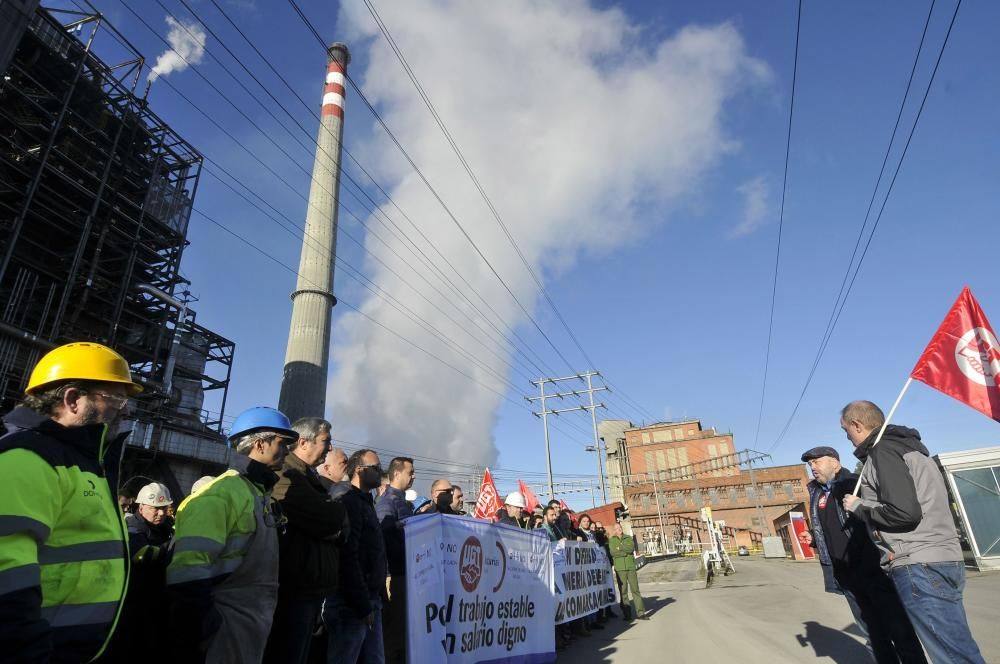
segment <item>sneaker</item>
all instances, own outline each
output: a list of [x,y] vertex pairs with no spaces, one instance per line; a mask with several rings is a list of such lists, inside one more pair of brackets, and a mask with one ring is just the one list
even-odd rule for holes
[[646,614],[645,613],[643,614],[638,616],[638,619],[641,620],[648,620],[651,618]]

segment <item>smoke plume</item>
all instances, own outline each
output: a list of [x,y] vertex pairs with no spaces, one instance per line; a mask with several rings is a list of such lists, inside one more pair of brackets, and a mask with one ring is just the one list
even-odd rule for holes
[[[769,68],[747,55],[742,37],[732,24],[681,27],[666,37],[647,37],[652,31],[633,23],[618,9],[600,9],[582,0],[512,0],[476,4],[461,0],[401,0],[378,3],[379,12],[532,266],[548,280],[571,267],[582,254],[605,256],[669,220],[672,208],[696,190],[706,171],[739,146],[724,130],[724,109],[739,94],[770,79]],[[483,386],[506,392],[505,384],[428,333],[382,299],[364,296],[339,274],[338,291],[353,298],[368,315],[476,378],[480,386],[356,313],[342,314],[333,336],[336,371],[328,390],[337,429],[365,437],[376,445],[465,462],[494,463],[497,455],[492,433],[502,398]],[[433,184],[526,307],[536,305],[537,289],[459,164],[362,3],[344,3],[338,27],[350,26],[352,46],[368,68],[351,72]],[[380,181],[391,183],[394,200],[512,328],[523,326],[526,318],[384,136],[374,129],[360,150]],[[460,305],[449,304],[371,237],[367,245],[403,278],[372,262],[367,267],[375,280],[497,372],[529,390],[523,377],[515,377],[495,355],[510,358],[510,349],[465,322],[472,335],[414,293],[418,288],[458,321]],[[412,234],[442,270],[450,271],[390,205],[384,210]],[[348,96],[347,124],[367,122],[361,103]],[[398,252],[433,279],[399,244]]]
[[175,71],[182,71],[189,66],[199,64],[204,56],[206,40],[206,33],[197,22],[182,22],[168,16],[166,21],[170,29],[167,36],[167,40],[171,48],[158,56],[157,60],[148,77],[148,81],[155,81],[159,76],[169,74]]

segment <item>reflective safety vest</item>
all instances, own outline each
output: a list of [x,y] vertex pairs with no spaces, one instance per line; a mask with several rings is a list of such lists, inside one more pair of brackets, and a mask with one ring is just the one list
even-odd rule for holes
[[241,564],[251,539],[256,530],[254,511],[255,500],[264,495],[263,491],[234,470],[228,470],[196,494],[186,498],[176,511],[176,519],[173,557],[167,571],[167,585],[215,579],[233,573]]
[[[117,470],[125,435],[110,442],[106,440],[106,424],[67,428],[32,411],[19,407],[3,420],[14,431],[0,439],[0,637],[0,656],[20,660],[53,659],[71,661],[89,661],[101,655],[114,629],[126,590],[129,562],[126,527],[117,500]],[[112,473],[105,473],[105,460],[114,467]]]

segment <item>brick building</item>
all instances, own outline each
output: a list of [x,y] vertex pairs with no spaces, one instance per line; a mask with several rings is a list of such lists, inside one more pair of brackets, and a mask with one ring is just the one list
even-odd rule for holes
[[[803,465],[767,467],[754,467],[753,474],[734,464],[737,452],[732,434],[703,428],[697,419],[677,422],[664,422],[626,429],[624,433],[628,472],[621,481],[633,529],[644,542],[657,542],[646,548],[662,550],[661,527],[669,549],[697,548],[697,543],[709,541],[701,524],[699,513],[703,506],[711,507],[716,520],[725,522],[725,532],[732,547],[740,545],[757,546],[762,536],[777,535],[784,539],[786,551],[797,558],[803,555],[791,532],[789,514],[795,512],[808,513],[807,473]],[[698,463],[698,474],[687,474],[685,467]]]

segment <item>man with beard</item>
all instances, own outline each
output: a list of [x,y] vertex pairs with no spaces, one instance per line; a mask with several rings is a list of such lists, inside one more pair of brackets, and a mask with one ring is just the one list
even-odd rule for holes
[[838,452],[831,447],[821,446],[806,451],[801,457],[809,466],[814,478],[808,485],[813,521],[812,532],[804,531],[799,537],[801,543],[815,548],[819,554],[826,591],[845,595],[859,628],[867,634],[872,653],[879,664],[913,663],[926,664],[923,650],[890,580],[880,568],[878,552],[868,535],[863,523],[844,511],[841,505],[843,498],[853,490],[858,477],[841,466]]
[[117,498],[119,466],[126,434],[115,435],[116,422],[127,412],[129,396],[142,390],[132,382],[127,361],[111,349],[95,343],[71,343],[45,354],[32,371],[23,402],[3,419],[7,434],[0,440],[0,593],[0,652],[6,661],[91,661],[105,651],[125,595],[128,565],[125,527]]
[[466,513],[464,506],[464,493],[461,486],[452,484],[452,502],[451,506],[453,511],[456,515],[465,515]]
[[373,502],[372,491],[379,487],[383,473],[378,456],[372,449],[361,449],[352,454],[347,463],[347,473],[351,480],[351,489],[340,498],[346,509],[350,525],[349,536],[341,551],[341,575],[339,592],[327,597],[323,610],[323,619],[328,631],[328,661],[332,664],[343,662],[358,662],[362,664],[381,664],[384,660],[384,651],[381,614],[386,591],[387,564],[384,539]]
[[407,630],[406,617],[406,573],[405,540],[402,522],[414,514],[412,505],[406,500],[406,493],[410,490],[415,478],[413,458],[397,457],[392,459],[387,470],[389,485],[376,504],[376,512],[382,531],[386,550],[388,578],[386,579],[387,601],[383,611],[383,636],[385,660],[391,663],[405,662],[405,642]]
[[238,415],[228,439],[235,450],[232,468],[180,504],[177,515],[174,553],[166,574],[172,601],[169,632],[174,636],[175,662],[261,662],[274,613],[278,595],[278,531],[284,529],[285,519],[271,495],[289,443],[300,438],[283,413],[270,407],[253,407]]

